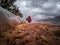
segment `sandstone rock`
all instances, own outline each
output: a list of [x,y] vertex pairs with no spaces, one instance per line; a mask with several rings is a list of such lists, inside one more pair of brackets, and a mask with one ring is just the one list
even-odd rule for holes
[[25,19],[20,18],[20,17],[13,14],[8,11],[7,10],[0,7],[0,24],[5,24],[5,23],[10,25],[13,26],[20,24],[20,22],[22,22],[26,23],[27,22],[23,20]]

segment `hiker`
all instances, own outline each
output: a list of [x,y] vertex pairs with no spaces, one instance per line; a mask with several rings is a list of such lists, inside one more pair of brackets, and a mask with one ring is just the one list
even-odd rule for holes
[[30,23],[31,21],[31,16],[29,16],[25,19]]

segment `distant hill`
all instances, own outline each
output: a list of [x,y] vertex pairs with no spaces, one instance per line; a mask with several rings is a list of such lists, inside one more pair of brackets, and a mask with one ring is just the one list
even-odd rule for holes
[[55,23],[59,23],[60,25],[60,16],[56,16],[55,18],[50,18],[38,20],[36,21],[40,22],[38,21],[42,22],[46,22]]
[[60,16],[58,16],[56,17],[55,18],[56,21],[60,21]]

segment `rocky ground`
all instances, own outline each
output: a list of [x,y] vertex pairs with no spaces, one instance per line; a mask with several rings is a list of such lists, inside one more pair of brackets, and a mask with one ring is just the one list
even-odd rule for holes
[[[21,24],[15,27],[12,27],[8,25],[7,26],[5,25],[4,29],[1,25],[0,30],[1,30],[0,33],[0,45],[60,45],[60,25],[44,24],[43,24],[39,22],[40,23],[32,23],[28,24],[30,23],[22,24]],[[3,28],[3,29],[2,30],[2,28]]]

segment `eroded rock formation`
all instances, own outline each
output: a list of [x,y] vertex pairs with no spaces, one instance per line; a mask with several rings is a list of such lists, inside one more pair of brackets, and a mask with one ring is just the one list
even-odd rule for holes
[[[15,15],[0,7],[1,11],[0,9],[0,45],[60,45],[60,35],[57,36],[57,34],[60,34],[60,33],[57,32],[60,32],[60,25],[55,25],[43,24],[39,22],[37,24],[36,22],[32,23],[25,23],[27,22],[23,23],[25,21],[20,21],[20,16],[18,19],[16,15],[15,17]],[[13,29],[13,26],[10,25],[15,25],[15,23],[19,24],[20,25],[16,25]],[[14,17],[14,18],[13,19],[13,17]],[[21,23],[20,24],[20,22],[21,22]]]

